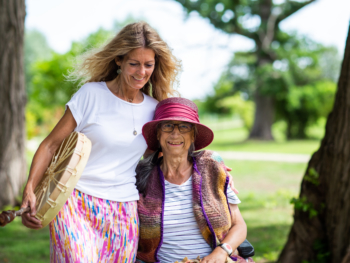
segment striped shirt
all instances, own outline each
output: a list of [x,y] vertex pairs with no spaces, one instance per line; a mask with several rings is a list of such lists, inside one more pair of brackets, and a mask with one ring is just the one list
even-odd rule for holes
[[[201,234],[194,216],[192,205],[192,175],[184,184],[180,185],[173,184],[165,180],[165,198],[164,209],[163,232],[163,242],[158,254],[160,262],[172,263],[176,261],[181,261],[184,257],[188,257],[190,259],[194,259],[200,256],[201,258],[210,254],[212,250]],[[241,202],[229,186],[227,192],[228,202],[232,204],[238,204]]]

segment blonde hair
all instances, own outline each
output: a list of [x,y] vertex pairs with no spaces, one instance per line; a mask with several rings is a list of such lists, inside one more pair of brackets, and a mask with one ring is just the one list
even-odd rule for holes
[[160,101],[172,96],[179,95],[173,86],[178,83],[177,75],[181,70],[181,62],[172,54],[171,50],[166,43],[162,40],[157,32],[145,22],[138,22],[127,25],[109,42],[99,50],[93,50],[81,56],[80,58],[82,62],[76,65],[75,69],[68,75],[68,79],[74,81],[80,80],[81,83],[107,81],[115,79],[118,75],[117,71],[118,67],[115,62],[115,58],[121,60],[131,51],[140,47],[151,49],[155,52],[155,65],[154,70],[150,79],[152,86],[148,82],[140,91]]

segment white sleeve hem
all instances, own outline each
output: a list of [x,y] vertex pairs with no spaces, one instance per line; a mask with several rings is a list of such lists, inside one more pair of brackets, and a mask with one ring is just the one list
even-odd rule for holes
[[73,103],[68,102],[65,106],[67,111],[68,106],[70,110],[77,124],[76,130],[78,128],[80,124],[82,119],[80,115],[79,115],[77,111],[72,104]]

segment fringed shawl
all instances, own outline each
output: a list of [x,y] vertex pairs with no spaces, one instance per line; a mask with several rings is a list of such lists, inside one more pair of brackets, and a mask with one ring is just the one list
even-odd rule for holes
[[[232,225],[229,207],[227,200],[226,193],[228,182],[228,178],[225,170],[222,166],[222,159],[215,152],[204,150],[198,156],[194,158],[192,178],[193,188],[193,211],[200,230],[207,243],[213,248],[217,246],[213,232],[221,242],[228,232]],[[157,253],[162,244],[163,238],[164,193],[164,176],[158,165],[151,171],[145,197],[141,194],[138,203],[138,213],[140,221],[140,237],[137,258],[146,262],[158,262]]]

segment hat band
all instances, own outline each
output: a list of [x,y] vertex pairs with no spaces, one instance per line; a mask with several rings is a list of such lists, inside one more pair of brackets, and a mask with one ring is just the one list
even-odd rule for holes
[[178,103],[167,103],[169,104],[164,104],[162,105],[158,108],[157,109],[155,113],[154,120],[164,119],[169,118],[186,118],[194,122],[195,122],[199,123],[199,119],[197,111],[193,110],[192,108],[182,104]]

